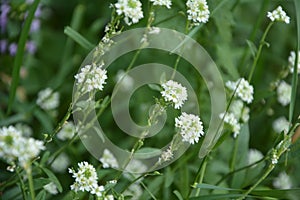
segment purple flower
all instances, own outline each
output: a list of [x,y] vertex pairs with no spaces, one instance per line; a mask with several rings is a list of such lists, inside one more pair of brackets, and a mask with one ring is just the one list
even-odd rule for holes
[[35,17],[37,18],[41,17],[42,13],[42,10],[40,5],[39,5],[35,13]]
[[14,56],[16,54],[17,50],[17,44],[15,43],[13,43],[9,45],[9,52],[11,56]]
[[2,4],[0,8],[1,9],[0,22],[0,26],[2,34],[6,29],[7,19],[7,14],[8,14],[10,10],[10,6],[6,3],[5,3],[3,4]]
[[37,48],[36,44],[32,41],[28,41],[26,44],[26,48],[27,50],[30,54],[34,54],[35,53]]
[[39,30],[40,28],[40,20],[38,19],[34,19],[32,22],[30,30],[30,32],[35,32]]
[[7,47],[7,41],[3,39],[4,40],[0,40],[0,52],[3,53],[6,51]]

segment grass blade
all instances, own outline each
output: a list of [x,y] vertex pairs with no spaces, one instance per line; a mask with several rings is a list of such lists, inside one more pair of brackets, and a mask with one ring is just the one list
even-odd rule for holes
[[35,0],[32,4],[25,22],[23,29],[22,29],[20,38],[18,42],[18,47],[13,66],[12,79],[9,96],[9,100],[8,104],[7,115],[9,115],[11,111],[12,106],[15,99],[16,92],[20,77],[20,70],[22,63],[24,55],[24,51],[26,42],[30,29],[32,21],[34,17],[34,14],[37,8],[40,1],[41,0]]
[[79,33],[70,27],[68,26],[64,29],[64,33],[71,38],[81,46],[86,49],[90,51],[90,49],[91,51],[94,47],[95,46],[86,39]]

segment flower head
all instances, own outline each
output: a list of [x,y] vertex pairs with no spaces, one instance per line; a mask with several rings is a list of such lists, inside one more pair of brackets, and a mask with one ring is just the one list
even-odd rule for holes
[[43,186],[44,189],[51,194],[55,195],[56,194],[58,193],[57,187],[55,183],[51,182],[50,183]]
[[175,118],[175,127],[179,129],[179,132],[183,139],[182,140],[190,143],[191,144],[198,143],[200,137],[204,135],[204,132],[202,122],[199,117],[199,116],[192,114],[188,114],[184,112],[179,116],[180,117]]
[[242,78],[234,82],[230,81],[226,82],[226,86],[232,91],[236,91],[235,95],[237,95],[240,99],[249,104],[253,101],[253,95],[254,91],[253,86],[249,84],[249,82],[243,78]]
[[290,125],[287,119],[283,116],[282,116],[278,118],[273,122],[272,126],[275,132],[277,133],[281,133],[283,130],[286,135],[289,129],[289,125]]
[[169,148],[162,152],[162,153],[158,160],[158,163],[161,163],[159,164],[170,161],[173,157],[173,151],[171,147],[171,145]]
[[207,23],[208,21],[210,12],[206,0],[188,0],[186,4],[187,8],[188,18],[188,20],[192,21],[193,25],[198,25],[201,23]]
[[129,25],[134,24],[139,22],[139,20],[143,18],[142,5],[142,3],[138,0],[118,0],[118,1],[115,5],[117,14],[120,15],[124,14],[124,20],[127,25]]
[[117,161],[115,157],[108,149],[104,149],[102,157],[99,159],[103,166],[103,168],[110,168],[108,167],[114,168],[118,168],[118,166],[119,166]]
[[79,73],[75,75],[75,79],[77,80],[77,84],[82,84],[82,92],[90,92],[93,90],[103,90],[103,86],[106,82],[105,81],[107,78],[107,72],[106,70],[101,68],[104,64],[103,62],[100,66],[92,65],[87,65],[82,68],[81,69],[80,73]]
[[278,175],[279,176],[275,178],[273,182],[273,186],[276,188],[281,189],[291,189],[292,187],[292,183],[290,177],[285,173],[287,172],[282,172]]
[[240,100],[234,100],[231,104],[229,110],[235,117],[238,121],[241,120],[244,122],[247,122],[248,121],[250,117],[249,115],[250,109],[244,105],[244,103]]
[[52,92],[54,91],[50,88],[46,88],[38,93],[38,97],[36,102],[42,109],[47,110],[51,110],[57,108],[59,104],[59,93],[57,92]]
[[165,6],[169,9],[170,9],[172,4],[171,0],[149,0],[154,3],[152,4],[154,5]]
[[65,141],[63,140],[71,139],[74,135],[76,131],[73,122],[69,122],[65,124],[64,124],[62,128],[57,134],[57,138],[60,138],[58,139]]
[[[296,59],[296,54],[293,50],[292,52],[291,50],[290,55],[288,59],[290,71],[290,73],[293,73],[294,71],[294,67]],[[297,73],[300,74],[300,51],[298,51],[298,58],[297,69]]]
[[248,163],[249,165],[254,163],[262,159],[263,158],[263,154],[258,150],[254,149],[249,149],[248,154]]
[[271,12],[269,12],[267,13],[267,17],[272,21],[281,21],[287,23],[285,24],[289,24],[290,20],[289,16],[287,16],[286,12],[283,10],[281,6],[278,6],[276,9]]
[[186,100],[187,100],[187,92],[186,88],[181,85],[181,84],[176,82],[172,80],[170,80],[162,84],[163,90],[161,93],[165,100],[165,101],[174,103],[174,108],[177,109],[181,108]]
[[291,99],[291,94],[292,90],[290,85],[284,81],[281,81],[278,86],[277,89],[277,99],[280,104],[284,106],[288,105],[290,103]]
[[[230,126],[231,127],[233,134],[233,136],[235,139],[240,132],[240,124],[239,124],[237,119],[235,117],[233,113],[228,112],[227,111],[226,116],[225,113],[221,113],[219,116],[221,120],[222,119],[224,118],[224,122]],[[223,116],[225,115],[225,117]]]

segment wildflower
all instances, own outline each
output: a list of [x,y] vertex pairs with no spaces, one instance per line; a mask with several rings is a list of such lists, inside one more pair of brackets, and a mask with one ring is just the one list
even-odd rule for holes
[[276,9],[271,12],[269,12],[267,13],[267,17],[272,21],[281,21],[287,23],[285,24],[289,24],[290,20],[289,16],[287,16],[286,12],[283,10],[281,6],[278,6]]
[[[137,178],[140,174],[145,172],[147,171],[147,167],[144,163],[139,160],[134,159],[130,161],[128,165],[127,164],[125,171],[127,171],[123,173],[124,177],[131,181]],[[138,183],[142,181],[142,178],[138,180],[135,182]]]
[[170,80],[162,84],[163,91],[161,91],[162,96],[164,97],[165,101],[174,103],[174,108],[177,109],[181,108],[186,100],[187,100],[187,92],[186,88],[181,85],[181,84],[176,82],[172,80]]
[[124,20],[127,25],[138,23],[140,19],[141,19],[145,16],[143,16],[142,7],[141,8],[142,4],[139,0],[118,0],[118,1],[115,5],[117,14],[120,15],[124,14]]
[[188,15],[188,20],[191,20],[193,24],[194,25],[198,25],[201,23],[207,23],[209,18],[210,12],[206,0],[188,0],[186,4],[186,5],[188,9],[187,11]]
[[73,178],[75,178],[75,182],[71,185],[71,190],[76,191],[74,192],[83,191],[88,191],[86,192],[95,191],[93,192],[100,190],[95,188],[99,187],[98,186],[97,181],[98,177],[95,169],[92,165],[85,161],[77,164],[79,168],[77,172],[73,169],[69,168],[69,173],[71,173]]
[[8,49],[11,56],[15,56],[15,55],[17,51],[18,46],[17,45],[16,43],[13,43],[9,45]]
[[[224,122],[229,125],[230,125],[231,128],[233,133],[235,134],[233,136],[235,139],[240,132],[240,124],[239,124],[237,119],[235,118],[234,114],[228,112],[227,111],[226,116],[225,113],[221,113],[219,116],[221,120],[222,119],[224,118]],[[223,116],[225,115],[225,117]]]
[[43,186],[44,189],[51,194],[55,195],[56,194],[58,193],[57,187],[55,183],[51,182],[50,183]]
[[284,81],[281,81],[278,86],[277,89],[277,99],[280,104],[284,106],[288,105],[290,103],[291,99],[291,92],[292,90],[290,85]]
[[278,154],[277,150],[273,149],[272,153],[271,154],[271,162],[274,166],[275,165],[278,163],[279,156],[278,158],[277,152]]
[[291,189],[292,187],[292,183],[290,177],[285,173],[287,172],[282,172],[278,175],[279,176],[275,178],[273,182],[273,186],[276,188],[281,189]]
[[73,137],[75,133],[76,132],[75,127],[73,122],[69,122],[65,124],[64,125],[60,131],[58,132],[57,137],[58,138],[61,140],[64,140],[62,141],[69,139],[73,138]]
[[[290,71],[290,73],[293,73],[294,71],[294,66],[296,59],[296,54],[293,50],[292,52],[291,50],[290,55],[288,59]],[[300,74],[300,51],[298,51],[298,58],[297,69],[297,73]]]
[[4,33],[5,29],[6,31],[7,25],[7,17],[11,7],[5,2],[1,2],[1,6],[0,8],[1,12],[0,19],[0,28],[2,33]]
[[52,92],[54,91],[50,88],[46,88],[38,93],[38,97],[36,102],[42,109],[47,110],[51,110],[57,108],[59,104],[59,93],[57,92]]
[[27,137],[31,136],[33,131],[32,131],[31,127],[28,126],[28,125],[21,123],[17,123],[15,126],[16,129],[21,132],[23,136]]
[[136,200],[140,199],[140,198],[143,193],[143,191],[140,185],[136,183],[135,184],[131,184],[123,193],[124,196],[130,196],[130,199],[132,200]]
[[94,65],[87,65],[82,68],[81,69],[80,73],[79,73],[75,75],[75,79],[77,80],[77,84],[83,84],[82,87],[82,92],[90,92],[97,89],[101,91],[102,89],[103,91],[103,86],[106,82],[105,81],[107,78],[107,70],[100,68],[105,64],[103,63],[98,66]]
[[173,157],[173,150],[171,149],[171,145],[167,150],[163,151],[161,155],[158,160],[158,163],[162,164],[161,163],[170,161]]
[[245,106],[243,102],[240,100],[234,100],[231,104],[229,110],[235,117],[237,120],[241,120],[240,119],[244,122],[247,122],[249,120],[250,116],[249,117],[250,110],[249,108]]
[[39,29],[40,31],[40,20],[38,19],[34,19],[31,24],[30,31],[30,33],[37,32]]
[[70,164],[70,160],[68,156],[64,153],[63,153],[59,155],[53,162],[51,166],[52,170],[59,173],[65,173],[65,172],[67,168]]
[[103,166],[103,168],[110,168],[108,167],[114,168],[118,168],[118,166],[119,166],[117,161],[115,157],[108,149],[104,149],[102,157],[99,159]]
[[170,9],[172,4],[171,0],[149,0],[154,3],[152,4],[154,5],[165,6],[169,9]]
[[24,168],[27,168],[30,161],[37,156],[40,152],[40,151],[45,149],[45,147],[42,141],[36,140],[32,138],[27,138],[23,136],[21,131],[12,126],[7,127],[2,127],[0,130],[0,157],[4,159],[7,163],[13,163],[18,160],[19,165]]
[[250,85],[248,81],[243,78],[242,78],[234,82],[230,81],[226,82],[226,86],[232,91],[235,91],[236,89],[236,95],[242,100],[248,104],[250,104],[253,100],[253,96],[254,90],[252,85]]
[[30,41],[29,40],[26,44],[26,49],[30,54],[34,54],[36,52],[37,48],[36,44],[34,42]]
[[0,53],[5,53],[5,52],[7,48],[7,40],[2,39],[1,41],[0,39]]
[[273,129],[276,133],[281,133],[283,131],[286,135],[289,129],[289,125],[290,125],[287,119],[283,116],[282,116],[280,117],[275,120],[274,121],[272,125]]
[[262,159],[263,158],[263,154],[258,150],[254,149],[249,149],[248,154],[248,164],[250,165]]
[[98,197],[102,197],[102,194],[105,189],[104,186],[100,185],[101,186],[96,186],[92,188],[91,193],[92,194],[94,194]]
[[126,74],[124,70],[119,70],[116,75],[115,81],[117,82],[122,81],[120,82],[121,84],[119,85],[121,89],[126,90],[131,90],[133,88],[134,84],[134,79],[130,76],[127,74]]
[[204,135],[203,126],[199,116],[192,114],[188,114],[184,112],[179,116],[180,117],[175,118],[175,127],[179,129],[179,133],[180,133],[183,139],[183,141],[189,142],[191,144],[198,143],[200,137]]

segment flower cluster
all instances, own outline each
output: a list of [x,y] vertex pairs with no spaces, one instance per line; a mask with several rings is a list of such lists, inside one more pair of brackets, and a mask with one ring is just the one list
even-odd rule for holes
[[200,137],[204,135],[204,132],[202,122],[199,117],[199,116],[192,114],[188,114],[184,112],[179,116],[180,117],[175,118],[175,127],[179,129],[179,132],[183,139],[183,141],[189,142],[191,144],[198,143]]
[[[290,71],[290,73],[293,73],[294,71],[294,67],[296,59],[296,54],[293,50],[292,52],[291,50],[290,55],[288,59]],[[300,50],[298,53],[298,58],[297,69],[297,73],[300,74]]]
[[285,106],[289,104],[291,100],[291,92],[292,90],[291,85],[290,85],[284,81],[281,81],[278,86],[277,89],[277,99],[279,103],[283,106]]
[[108,149],[104,149],[102,157],[99,159],[103,166],[103,168],[118,168],[118,166],[119,166],[117,161],[115,157]]
[[161,91],[161,93],[164,98],[166,102],[170,102],[174,103],[175,110],[176,109],[178,109],[182,107],[184,103],[187,99],[187,92],[186,88],[181,85],[181,84],[176,82],[172,80],[170,80],[162,84],[163,91]]
[[154,3],[152,4],[154,5],[165,6],[169,9],[170,9],[172,4],[171,0],[149,0]]
[[162,153],[158,160],[158,163],[161,163],[159,164],[170,161],[173,157],[174,155],[173,156],[173,151],[171,147],[171,145],[169,148],[162,152]]
[[292,187],[292,183],[290,177],[285,173],[287,172],[282,172],[278,175],[279,176],[275,178],[273,182],[273,186],[278,189],[291,189]]
[[138,0],[118,0],[118,1],[115,5],[117,14],[120,15],[124,14],[124,20],[127,25],[138,23],[140,19],[141,19],[145,16],[143,16],[142,5],[140,1]]
[[240,132],[240,124],[236,118],[235,117],[233,113],[227,112],[229,113],[222,113],[219,115],[220,119],[224,119],[224,122],[230,126],[233,132],[233,136],[235,139]]
[[287,24],[291,23],[290,22],[290,20],[289,16],[287,16],[286,12],[283,10],[281,6],[278,6],[276,9],[271,12],[269,12],[267,13],[267,17],[272,21],[281,21],[286,23]]
[[58,107],[59,105],[59,93],[57,92],[52,92],[54,91],[50,88],[45,88],[47,89],[42,90],[38,93],[38,97],[36,102],[42,109],[47,110],[52,110]]
[[252,85],[250,85],[248,81],[243,78],[241,78],[234,82],[230,81],[226,82],[226,86],[231,90],[234,91],[236,90],[235,96],[236,94],[240,99],[248,104],[250,104],[253,100],[253,96],[254,90]]
[[141,196],[143,193],[143,191],[140,185],[136,183],[132,184],[123,192],[123,194],[125,197],[127,196],[130,196],[130,199],[133,200],[139,200]]
[[282,116],[278,118],[273,122],[272,126],[275,132],[281,134],[279,133],[284,132],[286,135],[289,129],[289,125],[290,125],[287,119],[283,116]]
[[57,138],[59,138],[59,139],[64,141],[65,140],[73,138],[74,134],[75,134],[76,130],[75,126],[73,122],[69,122],[65,124],[64,124],[62,128],[57,134]]
[[71,185],[71,190],[75,191],[76,193],[79,191],[85,191],[90,192],[93,194],[94,194],[99,197],[103,196],[104,186],[100,185],[100,187],[97,182],[98,177],[95,169],[92,165],[87,162],[83,161],[85,162],[78,163],[78,167],[79,167],[77,172],[73,169],[69,168],[69,173],[71,173],[73,178],[75,178],[75,182]]
[[188,0],[186,4],[188,11],[187,9],[188,16],[188,20],[192,21],[193,25],[198,25],[201,23],[207,23],[209,18],[210,12],[206,0]]
[[77,80],[77,85],[81,84],[79,85],[82,87],[81,90],[83,92],[90,92],[94,90],[103,90],[104,85],[107,78],[107,71],[104,69],[102,69],[102,66],[105,64],[103,63],[98,66],[94,65],[87,65],[81,68],[80,73],[79,73],[75,75],[75,79]]
[[248,165],[250,165],[254,163],[255,163],[263,158],[263,155],[259,150],[255,149],[249,149],[248,154]]
[[36,140],[32,138],[28,138],[23,136],[21,132],[14,127],[12,126],[8,126],[10,127],[2,127],[0,130],[0,157],[4,159],[7,163],[12,164],[13,164],[17,161],[20,166],[26,169],[29,165],[31,160],[37,156],[39,155],[40,151],[45,149],[45,147],[42,141]]

